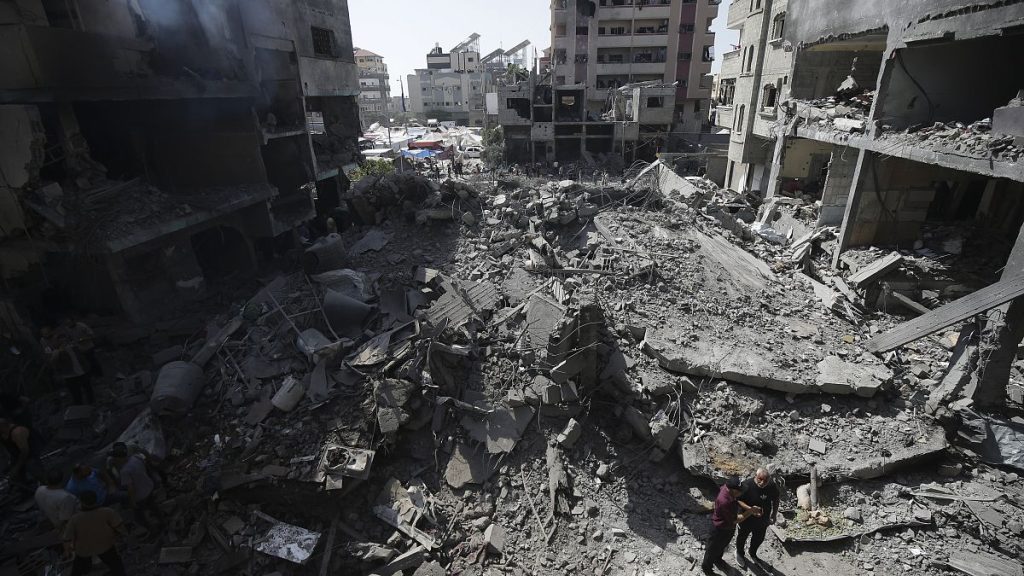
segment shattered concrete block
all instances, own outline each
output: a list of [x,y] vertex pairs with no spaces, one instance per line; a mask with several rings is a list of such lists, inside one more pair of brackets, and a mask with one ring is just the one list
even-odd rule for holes
[[509,407],[513,408],[527,405],[527,401],[523,391],[513,389],[508,392],[506,399],[506,403]]
[[859,508],[851,506],[845,509],[843,513],[844,518],[857,523],[861,523],[863,520],[863,516],[861,511]]
[[505,528],[497,524],[490,524],[484,532],[484,541],[492,551],[498,554],[502,554],[505,546],[506,536]]
[[544,388],[542,399],[543,403],[549,405],[559,404],[561,401],[561,386],[553,383]]
[[673,425],[666,425],[658,428],[654,434],[655,446],[664,452],[668,452],[672,447],[679,435],[679,431],[677,427]]
[[624,408],[622,415],[623,419],[631,426],[638,436],[649,439],[653,436],[650,428],[649,419],[639,410],[631,405]]
[[809,440],[808,449],[811,451],[820,454],[825,454],[827,450],[827,444],[823,440],[816,438],[812,438]]
[[871,397],[887,382],[892,378],[892,373],[885,366],[878,364],[870,364],[848,361],[836,356],[829,356],[818,363],[819,374],[816,379],[816,383],[821,392],[832,394],[845,394],[852,393],[864,397]]
[[574,419],[570,419],[566,426],[557,438],[557,442],[564,448],[571,448],[579,438],[582,433],[582,428],[579,422]]

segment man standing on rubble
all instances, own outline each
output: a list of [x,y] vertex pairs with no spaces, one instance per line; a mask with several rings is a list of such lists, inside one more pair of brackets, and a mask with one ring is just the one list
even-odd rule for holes
[[111,576],[125,576],[125,569],[116,548],[117,536],[124,533],[123,521],[118,513],[111,508],[98,505],[97,496],[93,491],[86,491],[81,494],[81,511],[71,517],[65,528],[63,537],[66,551],[73,559],[72,576],[80,576],[91,572],[94,557],[99,557],[107,567]]
[[111,467],[117,474],[120,486],[126,492],[127,500],[135,514],[135,519],[145,530],[150,531],[152,527],[146,516],[147,511],[151,513],[159,519],[162,513],[156,503],[155,491],[156,485],[148,472],[145,460],[138,454],[130,454],[127,445],[121,442],[113,443],[109,456]]
[[738,529],[735,553],[736,564],[743,568],[746,564],[744,549],[748,537],[750,537],[749,558],[755,564],[761,565],[761,561],[757,554],[759,546],[763,543],[768,526],[774,523],[778,509],[780,496],[778,488],[772,479],[768,470],[762,468],[758,468],[753,478],[748,479],[742,483],[742,493],[737,500],[742,508],[759,508],[764,512],[741,524]]
[[729,568],[723,559],[724,553],[733,536],[737,524],[741,524],[751,516],[758,516],[762,513],[759,507],[750,507],[739,513],[739,503],[737,499],[742,493],[742,486],[739,478],[734,477],[727,480],[721,488],[715,501],[711,518],[712,522],[712,529],[707,544],[701,567],[704,574],[709,575],[715,574],[713,570],[714,565],[725,571]]

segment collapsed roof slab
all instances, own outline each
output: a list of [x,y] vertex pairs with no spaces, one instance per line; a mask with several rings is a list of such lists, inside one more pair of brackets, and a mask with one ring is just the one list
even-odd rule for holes
[[657,360],[662,367],[670,371],[701,377],[719,378],[758,388],[763,388],[789,394],[833,394],[872,397],[892,376],[891,371],[874,358],[866,355],[853,361],[834,356],[828,356],[819,361],[814,369],[801,368],[795,357],[806,353],[803,349],[789,348],[784,345],[770,351],[761,348],[759,343],[762,339],[753,329],[737,327],[724,338],[709,332],[691,332],[684,334],[680,328],[665,328],[649,331],[643,347],[645,352]]
[[[760,425],[738,426],[719,426],[700,435],[695,435],[696,442],[680,442],[678,450],[684,466],[692,475],[717,480],[750,474],[754,470],[767,464],[781,477],[806,480],[812,462],[817,467],[819,477],[831,479],[851,479],[868,480],[886,477],[901,469],[940,456],[948,447],[944,429],[933,421],[902,411],[892,417],[885,407],[879,409],[883,414],[869,414],[863,410],[841,412],[835,409],[829,415],[803,415],[799,421],[767,415]],[[821,430],[829,430],[831,439],[827,440]]]

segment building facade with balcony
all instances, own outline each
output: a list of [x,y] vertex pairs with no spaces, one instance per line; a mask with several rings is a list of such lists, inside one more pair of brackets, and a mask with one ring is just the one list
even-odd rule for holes
[[390,81],[387,66],[384,62],[383,57],[368,50],[355,47],[354,52],[354,59],[359,71],[359,83],[360,89],[359,102],[361,123],[364,127],[376,122],[386,121],[391,111],[391,104]]
[[769,177],[775,137],[779,132],[779,111],[780,95],[788,86],[792,62],[792,47],[784,38],[787,0],[734,0],[729,7],[727,27],[740,32],[740,48],[722,55],[722,65],[715,96],[716,109],[715,120],[717,125],[730,130],[730,144],[724,185],[735,190],[761,190]]
[[552,7],[553,85],[584,85],[587,89],[587,110],[600,115],[608,97],[608,91],[630,83],[654,82],[676,86],[676,94],[669,105],[675,112],[674,121],[682,132],[699,132],[706,127],[711,95],[711,64],[714,58],[714,35],[709,28],[718,11],[719,0],[554,0]]
[[719,0],[553,0],[551,7],[552,45],[548,69],[531,78],[531,86],[499,86],[499,118],[505,129],[507,149],[515,160],[575,160],[590,154],[621,153],[624,159],[649,158],[662,151],[676,135],[708,132],[714,35],[709,29],[718,11]]

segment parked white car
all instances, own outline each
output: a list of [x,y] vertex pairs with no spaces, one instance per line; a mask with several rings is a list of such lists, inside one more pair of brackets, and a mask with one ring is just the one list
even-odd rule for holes
[[462,151],[462,155],[467,158],[480,158],[482,153],[482,147],[476,146],[469,146]]

